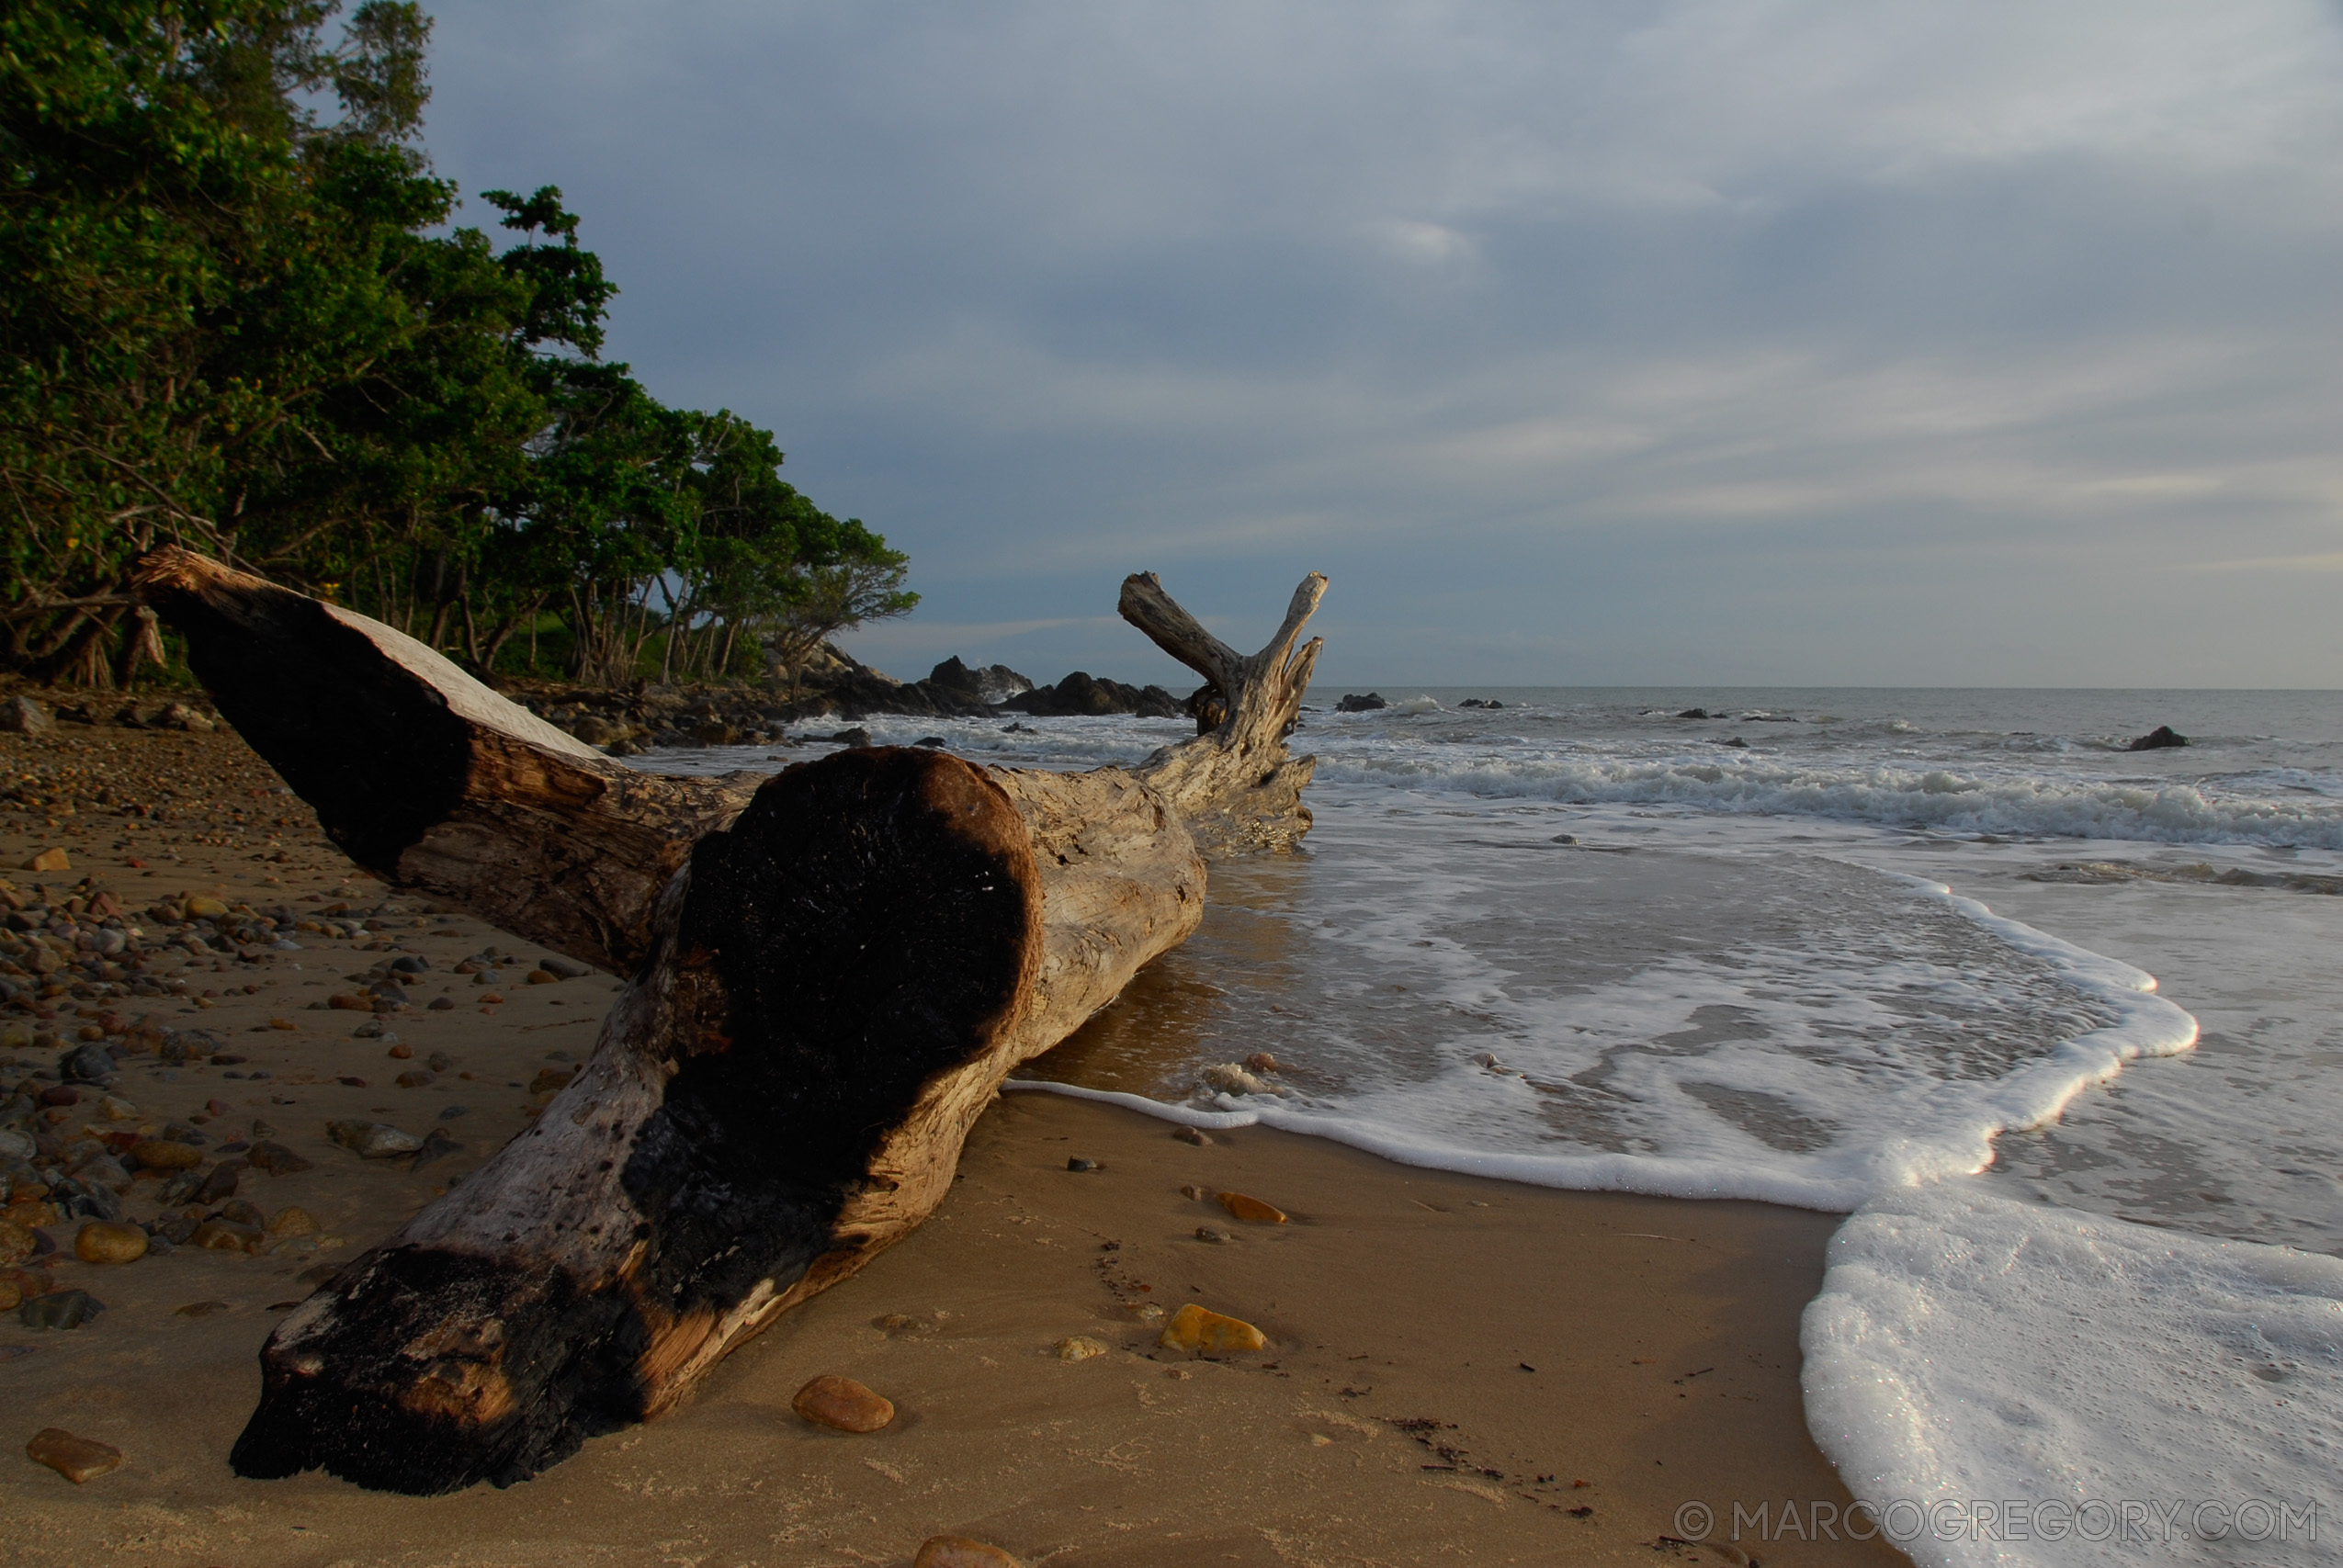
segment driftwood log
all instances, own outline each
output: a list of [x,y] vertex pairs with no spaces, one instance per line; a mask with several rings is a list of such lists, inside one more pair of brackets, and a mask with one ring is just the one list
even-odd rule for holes
[[1299,795],[1313,765],[1285,749],[1320,643],[1294,647],[1326,583],[1307,578],[1268,648],[1243,658],[1210,635],[1144,573],[1123,584],[1123,615],[1205,678],[1223,722],[1133,768],[1068,773],[982,767],[936,750],[883,748],[843,752],[770,777],[667,778],[626,768],[504,700],[427,648],[382,625],[175,548],[142,563],[141,592],[178,632],[221,712],[312,807],[334,840],[371,872],[468,908],[504,930],[628,976],[586,1065],[527,1131],[389,1240],[345,1268],[282,1323],[263,1349],[263,1398],[231,1455],[240,1474],[276,1478],[319,1467],[366,1486],[422,1495],[534,1475],[598,1432],[668,1411],[729,1350],[909,1232],[945,1196],[966,1134],[1010,1070],[1067,1037],[1202,919],[1206,856],[1292,846],[1311,824]]

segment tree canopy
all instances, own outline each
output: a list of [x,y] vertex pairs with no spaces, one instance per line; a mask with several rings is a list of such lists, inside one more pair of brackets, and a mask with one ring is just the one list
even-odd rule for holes
[[832,518],[780,479],[776,439],[735,413],[669,408],[602,352],[614,287],[554,187],[480,195],[500,216],[500,237],[453,223],[459,193],[434,173],[421,142],[430,19],[407,0],[368,0],[331,36],[336,0],[51,0],[0,14],[0,669],[103,683],[124,680],[161,649],[152,623],[120,589],[129,562],[165,540],[349,604],[489,671],[549,623],[574,679],[719,675],[773,655],[799,660],[841,626],[908,611],[907,558],[858,520]]

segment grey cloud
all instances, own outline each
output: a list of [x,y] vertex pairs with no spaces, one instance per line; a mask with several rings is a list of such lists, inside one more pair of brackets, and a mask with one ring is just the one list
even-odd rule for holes
[[2343,638],[2312,590],[2332,573],[2197,570],[2211,562],[2329,558],[2343,545],[2334,344],[2343,235],[2343,47],[2333,9],[2301,4],[1871,6],[1858,4],[584,6],[474,0],[440,8],[431,145],[463,186],[560,183],[623,287],[613,345],[670,399],[734,407],[779,431],[798,484],[911,550],[925,609],[855,644],[882,664],[965,656],[1170,680],[1155,652],[1104,616],[1124,570],[1154,566],[1234,641],[1268,627],[1302,570],[1330,570],[1328,672],[1386,680],[2337,684]]

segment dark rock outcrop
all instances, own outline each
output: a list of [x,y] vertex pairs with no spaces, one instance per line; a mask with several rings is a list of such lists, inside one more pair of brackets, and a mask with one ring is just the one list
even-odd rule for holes
[[1371,692],[1364,694],[1345,694],[1336,705],[1336,711],[1347,713],[1364,712],[1386,708],[1389,704],[1377,693]]
[[2158,726],[2155,730],[2131,740],[2124,749],[2134,752],[2185,747],[2190,744],[2188,738],[2176,732],[2168,726]]
[[1130,714],[1150,717],[1181,717],[1190,713],[1187,705],[1160,686],[1138,687],[1076,671],[1053,685],[1020,693],[999,705],[1001,708],[1042,716],[1070,716]]
[[1035,688],[1033,681],[1000,663],[980,669],[972,669],[956,655],[936,665],[921,685],[934,690],[945,690],[973,697],[987,704],[997,704]]

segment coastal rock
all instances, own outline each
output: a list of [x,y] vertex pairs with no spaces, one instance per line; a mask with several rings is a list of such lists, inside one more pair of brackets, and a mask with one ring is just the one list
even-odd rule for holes
[[93,1321],[105,1311],[105,1304],[83,1291],[75,1289],[51,1292],[24,1299],[17,1309],[18,1320],[26,1328],[72,1330]]
[[352,1120],[329,1122],[328,1134],[333,1142],[366,1158],[385,1158],[413,1153],[421,1148],[424,1140],[387,1123]]
[[1183,702],[1160,686],[1136,687],[1076,670],[1053,685],[1024,691],[1004,700],[999,707],[1039,716],[1095,716],[1115,714],[1134,714],[1140,716],[1166,718],[1183,716],[1187,711]]
[[61,1428],[50,1427],[39,1431],[27,1444],[26,1452],[34,1462],[47,1466],[77,1485],[116,1469],[123,1458],[119,1450],[96,1440],[79,1438]]
[[43,733],[51,728],[53,722],[48,711],[31,698],[19,694],[0,705],[0,730],[28,735]]
[[435,1127],[424,1138],[408,1168],[412,1171],[418,1171],[439,1159],[462,1152],[462,1145],[445,1127]]
[[1190,1126],[1183,1126],[1177,1129],[1172,1135],[1177,1140],[1196,1146],[1209,1146],[1213,1142],[1209,1135],[1199,1129]]
[[20,863],[20,869],[36,872],[48,873],[64,872],[72,869],[69,854],[62,848],[51,847],[37,852]]
[[1074,1336],[1059,1340],[1054,1348],[1056,1355],[1061,1361],[1078,1362],[1106,1354],[1111,1348],[1099,1340],[1086,1336]]
[[1222,1191],[1217,1194],[1217,1200],[1235,1219],[1250,1224],[1284,1224],[1288,1223],[1288,1217],[1283,1211],[1265,1201],[1242,1193],[1231,1191]]
[[1163,1348],[1183,1351],[1251,1352],[1265,1348],[1269,1341],[1256,1326],[1240,1319],[1208,1310],[1192,1302],[1177,1310],[1158,1338]]
[[74,1173],[78,1179],[103,1187],[119,1196],[130,1190],[134,1179],[115,1156],[108,1155],[96,1156],[81,1165]]
[[84,1225],[76,1235],[74,1250],[78,1259],[92,1264],[122,1264],[135,1261],[146,1255],[150,1241],[145,1232],[133,1224],[110,1222],[93,1222]]
[[113,1055],[101,1043],[85,1043],[65,1054],[59,1062],[60,1077],[68,1082],[96,1082],[113,1076],[118,1067]]
[[999,662],[984,669],[971,669],[956,655],[934,666],[922,684],[969,696],[989,706],[1034,689],[1034,682]]
[[269,1141],[262,1141],[255,1144],[244,1157],[253,1166],[273,1176],[289,1175],[312,1168],[312,1162],[279,1143]]
[[33,1256],[39,1244],[32,1228],[8,1220],[0,1220],[0,1267],[11,1266]]
[[1211,1226],[1197,1226],[1194,1233],[1194,1238],[1200,1242],[1212,1245],[1218,1245],[1228,1243],[1233,1239],[1231,1233]]
[[1201,1072],[1202,1080],[1211,1089],[1230,1094],[1268,1092],[1268,1085],[1238,1063],[1208,1065]]
[[199,1249],[246,1252],[255,1251],[265,1241],[265,1232],[258,1227],[224,1219],[206,1220],[198,1225],[190,1238],[189,1245]]
[[216,722],[208,715],[186,704],[174,702],[149,722],[153,728],[175,729],[198,733],[210,733],[218,728]]
[[2166,749],[2183,748],[2190,744],[2189,739],[2172,729],[2169,726],[2161,725],[2152,731],[2131,740],[2124,749],[2128,751],[2135,752]]
[[235,1196],[243,1169],[247,1168],[248,1156],[220,1161],[187,1198],[194,1202],[207,1206],[217,1204]]
[[913,1568],[1023,1568],[1018,1559],[1002,1549],[969,1538],[956,1536],[937,1536],[922,1543],[915,1556]]
[[191,1145],[163,1139],[144,1139],[133,1145],[130,1151],[131,1156],[142,1168],[162,1171],[175,1171],[192,1168],[203,1161],[204,1156],[201,1150]]
[[850,1433],[871,1433],[884,1428],[894,1419],[895,1408],[891,1402],[853,1379],[827,1374],[809,1380],[792,1399],[792,1410],[808,1422]]
[[274,1240],[316,1234],[321,1228],[314,1217],[300,1206],[289,1206],[268,1219],[265,1233]]
[[1378,693],[1371,692],[1364,694],[1345,694],[1337,703],[1335,711],[1345,713],[1367,712],[1386,708],[1389,705]]

